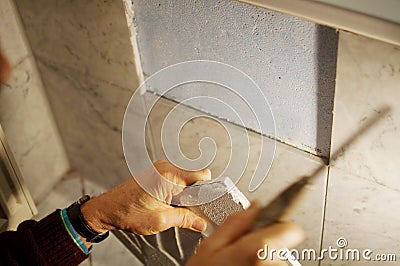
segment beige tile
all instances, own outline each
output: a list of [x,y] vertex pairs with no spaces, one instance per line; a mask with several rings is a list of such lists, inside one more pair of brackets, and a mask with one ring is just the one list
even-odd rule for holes
[[0,15],[1,19],[0,32],[0,50],[6,57],[9,61],[12,67],[15,67],[22,59],[30,54],[29,46],[26,40],[25,36],[25,32],[21,22],[19,14],[16,8],[13,0],[2,0],[0,3]]
[[[295,180],[305,175],[312,175],[316,169],[322,168],[311,185],[306,188],[305,194],[302,200],[287,218],[300,224],[306,230],[307,240],[298,248],[312,248],[319,250],[321,238],[323,212],[327,170],[322,161],[317,157],[281,143],[277,143],[274,158],[266,179],[256,191],[249,193],[248,186],[253,172],[258,170],[257,161],[259,157],[261,141],[273,154],[274,142],[266,137],[261,138],[258,134],[249,132],[249,144],[246,140],[237,144],[244,154],[249,150],[249,158],[244,157],[240,154],[234,153],[230,159],[231,144],[229,140],[229,135],[247,134],[243,129],[229,123],[221,123],[226,127],[227,131],[218,123],[207,118],[196,118],[185,125],[181,131],[179,142],[182,151],[189,157],[193,158],[200,154],[198,147],[199,140],[203,137],[209,137],[214,139],[217,149],[215,158],[209,166],[214,177],[220,175],[229,160],[233,166],[231,178],[240,177],[240,173],[244,170],[238,186],[249,199],[256,199],[265,204]],[[157,159],[166,158],[161,143],[161,128],[167,113],[177,104],[163,98],[157,104],[149,117]],[[186,117],[200,114],[195,111],[186,107],[177,109],[178,116]],[[267,172],[269,165],[268,161],[270,154],[266,153],[261,156],[260,170]],[[180,118],[176,118],[175,123],[170,123],[171,127],[179,127]],[[317,265],[317,262],[304,262],[304,265]],[[179,158],[177,154],[172,154],[171,159]],[[248,162],[242,170],[243,160]],[[154,96],[146,95],[148,100]],[[211,152],[208,148],[202,152]],[[164,123],[164,127],[169,126]]]
[[[348,172],[396,190],[400,191],[400,179],[398,174],[400,158],[400,140],[399,136],[400,118],[400,107],[398,103],[400,96],[399,86],[400,82],[400,48],[380,42],[348,33],[340,32],[338,56],[338,64],[334,110],[332,146],[333,151],[341,147],[346,138],[368,123],[373,115],[381,115],[380,120],[348,147],[343,148],[341,157],[331,164]],[[386,106],[392,109],[388,114],[379,113]]]
[[39,74],[36,67],[33,56],[29,56],[24,58],[14,69],[11,77],[8,82],[0,86],[0,122],[4,130],[12,151],[21,170],[23,176],[34,200],[38,202],[58,181],[70,168],[69,163],[48,103]]
[[[379,253],[393,254],[397,254],[397,261],[399,260],[400,240],[400,232],[399,230],[400,218],[397,211],[400,200],[400,195],[397,190],[376,183],[376,182],[355,176],[334,167],[330,169],[329,180],[329,187],[327,201],[323,246],[325,248],[329,247],[338,248],[336,241],[339,237],[344,237],[349,245],[345,248],[352,249],[371,249],[373,253],[372,257]],[[344,261],[325,259],[321,265],[398,265],[398,262],[366,262],[365,260],[357,261]]]

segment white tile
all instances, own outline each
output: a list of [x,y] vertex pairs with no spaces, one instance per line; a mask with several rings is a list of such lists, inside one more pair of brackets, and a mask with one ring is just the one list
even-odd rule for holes
[[[381,116],[379,120],[369,130],[360,136],[348,147],[344,147],[341,156],[331,164],[353,174],[400,191],[399,165],[400,159],[400,140],[398,131],[400,127],[400,107],[398,103],[400,96],[399,86],[400,82],[400,47],[398,47],[348,33],[341,32],[339,42],[337,80],[335,96],[332,145],[332,151],[339,149],[347,137],[355,133],[375,115]],[[380,112],[385,106],[391,108],[387,115]]]
[[84,193],[89,195],[92,196],[98,196],[106,192],[107,192],[108,189],[104,186],[92,180],[88,179],[82,178]]
[[[398,230],[399,216],[394,210],[397,206],[400,199],[400,189],[398,171],[400,141],[398,137],[398,128],[400,124],[400,109],[398,105],[400,77],[400,51],[398,47],[341,31],[339,40],[338,63],[334,109],[332,144],[332,152],[338,151],[338,156],[331,161],[332,167],[329,174],[329,183],[323,244],[326,249],[330,245],[336,249],[336,240],[340,237],[344,237],[348,242],[348,248],[372,249],[375,253],[394,253],[398,251],[400,246]],[[325,260],[321,265],[365,265],[366,261],[354,262]],[[365,131],[360,133],[361,129],[370,123],[374,117],[378,117],[377,121]],[[356,135],[350,145],[342,146],[352,134]],[[369,262],[373,265],[395,265],[387,262]],[[389,113],[381,112],[389,107]]]
[[[70,168],[49,107],[37,69],[27,41],[25,37],[25,32],[13,0],[6,0],[0,2],[0,16],[2,20],[0,27],[0,50],[9,60],[13,70],[9,82],[0,86],[0,121],[17,162],[33,198],[36,202],[42,199],[45,195],[65,173]],[[41,186],[36,185],[40,182]]]
[[2,0],[0,3],[0,16],[2,20],[0,26],[0,50],[9,61],[12,67],[15,67],[24,58],[30,54],[29,46],[26,40],[25,36],[25,32],[21,22],[19,14],[16,8],[13,0]]
[[100,243],[94,245],[93,249],[91,253],[91,258],[92,266],[107,266],[111,265],[130,266],[142,266],[143,264],[127,249],[125,247],[114,235],[110,233],[110,235],[107,239]]
[[[109,189],[130,177],[122,150],[121,129],[126,106],[135,88],[125,89],[103,81],[82,74],[74,70],[60,68],[56,65],[49,65],[39,60],[39,66],[42,71],[48,94],[55,116],[59,123],[60,132],[64,142],[72,167],[80,173],[84,179],[88,179]],[[141,115],[142,107],[140,106],[136,115]],[[139,153],[136,162],[140,163],[141,156]]]
[[[291,220],[303,227],[306,235],[306,240],[297,248],[300,250],[304,248],[311,248],[319,250],[321,238],[326,183],[327,169],[321,160],[304,152],[288,146],[284,144],[278,143],[273,163],[265,181],[257,191],[249,193],[245,190],[248,182],[244,177],[239,184],[239,188],[252,200],[258,200],[264,204],[270,202],[276,195],[301,177],[306,176],[314,176],[311,184],[306,186],[304,193],[289,214],[285,216],[285,219]],[[302,265],[317,265],[315,262],[301,261]],[[249,165],[250,169],[255,169],[255,165]]]
[[47,194],[45,198],[40,201],[37,206],[38,210],[38,214],[34,218],[38,220],[43,218],[57,209],[57,208],[62,209],[67,207],[74,202],[79,199],[82,195],[82,185],[80,177],[76,173],[72,173],[64,178]]
[[5,84],[1,85],[0,92],[0,122],[4,130],[12,151],[20,168],[25,181],[32,195],[33,199],[37,202],[47,193],[70,168],[63,145],[62,143],[47,100],[40,77],[35,64],[33,56],[23,58],[25,59],[15,67],[9,81]]
[[[249,143],[245,141],[237,144],[245,156],[235,153],[231,157],[234,175],[230,178],[240,177],[240,173],[244,170],[238,186],[249,199],[256,199],[262,203],[266,204],[281,191],[293,182],[303,176],[313,175],[315,170],[321,168],[314,180],[305,190],[305,194],[301,201],[286,218],[294,221],[301,225],[306,231],[307,239],[299,248],[312,248],[319,250],[321,238],[324,201],[327,170],[322,161],[317,157],[281,143],[277,143],[273,162],[266,179],[255,192],[249,192],[248,187],[252,173],[258,169],[257,162],[261,150],[260,145],[262,140],[264,146],[273,151],[273,141],[254,133],[249,132]],[[229,160],[231,147],[228,134],[217,122],[202,118],[197,118],[187,124],[181,131],[179,142],[182,151],[192,158],[199,155],[198,144],[200,139],[207,136],[214,139],[217,146],[217,155],[209,167],[214,178],[220,175]],[[157,104],[150,116],[150,121],[157,159],[165,158],[161,144],[161,127],[165,120],[165,116],[176,104],[163,98]],[[229,123],[223,123],[227,128],[230,135],[247,134],[243,129]],[[176,111],[178,115],[185,118],[200,114],[192,109],[183,107]],[[261,156],[260,167],[270,166],[268,160],[270,155],[268,153]],[[170,126],[180,128],[180,122],[178,117]],[[317,262],[304,262],[304,265],[317,265]],[[242,160],[248,161],[246,168],[240,168],[243,164]],[[172,154],[171,159],[179,158],[177,154]],[[246,158],[246,152],[249,148],[249,159]],[[171,142],[179,139],[171,136]],[[210,149],[204,149],[203,152],[210,152]],[[147,94],[146,98],[153,97]],[[269,168],[265,167],[264,172]],[[164,127],[169,126],[164,123]]]
[[59,2],[16,0],[33,52],[37,58],[58,66],[63,69],[67,68],[72,69],[81,73],[123,88],[134,89],[137,85],[134,63],[134,57],[122,1],[84,2]]
[[77,170],[86,179],[105,187],[110,188],[130,177],[122,151],[121,134],[121,127],[126,106],[133,92],[138,86],[131,43],[122,1],[59,3],[43,1],[36,1],[16,0],[23,21],[32,50],[37,60],[49,100],[51,105],[73,169]]
[[[358,250],[371,249],[374,257],[377,253],[393,254],[397,254],[397,261],[399,260],[400,240],[400,229],[399,231],[400,217],[397,212],[400,199],[400,194],[397,190],[378,184],[374,182],[345,172],[334,167],[330,169],[329,180],[329,187],[327,201],[323,246],[325,248],[329,247],[338,248],[336,241],[339,237],[344,237],[349,245],[345,248],[351,249],[360,249]],[[323,261],[322,265],[398,265],[398,263],[382,262],[377,261],[368,263],[364,260],[358,261],[350,261],[330,260],[329,258]]]

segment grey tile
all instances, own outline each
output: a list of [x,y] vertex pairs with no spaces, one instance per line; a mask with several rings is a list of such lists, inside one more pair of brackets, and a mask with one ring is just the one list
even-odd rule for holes
[[[168,66],[188,60],[215,60],[232,66],[239,69],[251,77],[258,85],[271,105],[276,122],[277,138],[305,150],[328,157],[329,149],[336,67],[337,44],[338,38],[334,29],[312,23],[297,17],[261,8],[238,1],[171,1],[167,3],[159,1],[134,0],[135,15],[134,22],[144,75],[149,76]],[[167,96],[178,101],[199,95],[217,97],[233,108],[239,113],[247,127],[260,132],[254,119],[245,112],[246,105],[240,97],[249,92],[248,102],[252,108],[263,107],[264,100],[256,95],[256,89],[249,86],[241,86],[245,91],[239,97],[225,88],[208,83],[173,87]],[[241,124],[231,111],[227,111],[209,102],[191,102],[191,106],[225,119]],[[216,73],[219,79],[224,78],[226,72],[212,71],[212,75]],[[262,131],[271,134],[272,129],[269,124]],[[266,107],[255,114],[262,117]],[[152,90],[160,92],[159,87],[153,87]]]

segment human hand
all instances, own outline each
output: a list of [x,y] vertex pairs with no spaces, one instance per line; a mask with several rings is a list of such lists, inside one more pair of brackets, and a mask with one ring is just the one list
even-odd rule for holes
[[269,250],[273,249],[277,250],[285,248],[291,248],[299,244],[304,238],[304,234],[301,228],[292,223],[275,223],[270,226],[250,232],[252,226],[257,216],[259,209],[254,203],[252,206],[247,210],[236,213],[228,217],[224,223],[208,238],[203,240],[196,252],[189,260],[186,266],[215,265],[215,266],[224,265],[240,266],[251,265],[287,265],[286,262],[280,260],[275,253],[274,261],[269,258],[262,260],[258,259],[257,252],[267,244]]
[[[176,188],[176,186],[170,186],[164,182],[157,183],[154,191],[157,191],[157,199],[142,189],[133,177],[120,185],[101,195],[93,198],[81,206],[81,210],[84,217],[88,224],[100,234],[109,230],[120,229],[143,235],[154,234],[175,226],[190,229],[196,231],[204,231],[206,228],[206,222],[187,208],[179,207],[173,207],[168,204],[173,196],[180,192]],[[153,164],[161,176],[173,183],[183,186],[187,186],[197,181],[208,180],[212,177],[208,169],[197,171],[187,171],[180,169],[165,161],[158,161]],[[152,175],[147,177],[151,179]],[[164,202],[158,199],[164,199]]]
[[0,84],[7,81],[10,75],[11,71],[10,65],[6,58],[0,53]]

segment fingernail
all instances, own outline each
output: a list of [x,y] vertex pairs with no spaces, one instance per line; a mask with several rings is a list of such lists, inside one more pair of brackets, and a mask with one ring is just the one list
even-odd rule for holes
[[205,221],[202,219],[198,218],[193,222],[192,227],[194,230],[202,232],[203,231],[206,229],[207,225]]

